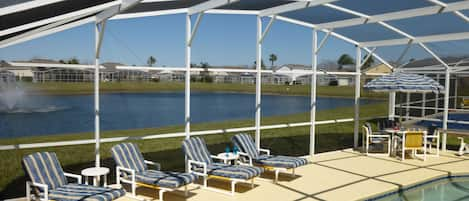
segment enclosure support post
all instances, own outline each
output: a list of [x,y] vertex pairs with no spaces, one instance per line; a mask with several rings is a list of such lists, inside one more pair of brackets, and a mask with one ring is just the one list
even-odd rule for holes
[[256,107],[255,120],[255,138],[256,146],[259,151],[260,147],[260,136],[261,116],[261,81],[262,55],[261,50],[262,52],[262,44],[261,40],[262,36],[262,20],[261,16],[257,16],[257,26],[256,57],[256,102],[255,109]]
[[406,121],[409,120],[410,116],[410,94],[408,91],[406,94]]
[[358,144],[359,138],[358,140],[359,134],[359,122],[360,114],[359,116],[360,108],[360,92],[361,86],[360,82],[361,76],[361,50],[359,46],[356,46],[356,65],[355,86],[355,97],[354,101],[355,105],[354,112],[354,148],[356,149],[358,148]]
[[456,109],[458,108],[458,77],[459,76],[455,75],[454,92],[454,104],[453,108]]
[[99,62],[100,54],[100,50],[102,42],[103,35],[105,27],[105,22],[107,21],[103,21],[95,24],[95,61],[94,84],[94,98],[95,120],[95,142],[96,140],[95,147],[95,165],[96,167],[100,167],[100,120],[99,87],[100,78],[99,73],[100,64]]
[[318,51],[317,41],[318,43],[317,36],[317,30],[313,28],[312,37],[312,69],[313,73],[311,79],[311,97],[310,118],[311,123],[310,130],[310,148],[309,146],[310,157],[313,157],[315,153],[315,132],[316,112],[316,104],[317,106],[316,97],[316,92],[317,84],[316,86],[317,80],[317,59]]
[[395,104],[396,92],[390,92],[389,95],[389,102],[388,115],[388,119],[390,120],[394,120],[395,116]]
[[186,15],[186,34],[185,61],[186,66],[185,77],[185,137],[187,140],[190,136],[190,78],[191,48],[191,44],[189,43],[191,38],[192,33],[190,32],[192,31],[191,24],[191,17],[190,15]]
[[[192,32],[191,21],[191,17],[188,13],[186,16],[186,30],[185,51],[185,62],[186,66],[185,75],[185,138],[188,139],[190,138],[190,85],[190,81],[191,53],[191,42]],[[188,160],[186,155],[185,158],[185,164],[186,172],[188,171],[187,160]]]
[[426,93],[422,93],[422,97],[421,112],[421,117],[424,117],[426,112]]
[[445,151],[446,151],[447,136],[447,129],[449,104],[450,83],[450,71],[449,67],[447,67],[445,73],[445,85],[444,104],[443,123],[443,129],[442,146],[442,150]]
[[[439,93],[437,93],[439,92],[435,93],[435,98],[434,103],[435,101],[434,112],[435,114],[438,113],[439,103]],[[438,74],[437,73],[436,78],[436,79],[439,84],[440,80],[440,75]]]

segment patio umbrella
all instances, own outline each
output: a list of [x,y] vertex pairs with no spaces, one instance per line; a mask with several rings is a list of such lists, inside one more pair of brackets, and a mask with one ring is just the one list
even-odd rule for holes
[[[438,82],[426,76],[422,75],[406,73],[398,72],[394,72],[394,73],[387,75],[382,76],[371,81],[364,85],[364,89],[373,91],[382,92],[392,92],[415,93],[417,92],[422,93],[429,93],[431,92],[436,93],[440,93],[444,92],[444,87]],[[401,117],[402,115],[402,103],[400,105]]]

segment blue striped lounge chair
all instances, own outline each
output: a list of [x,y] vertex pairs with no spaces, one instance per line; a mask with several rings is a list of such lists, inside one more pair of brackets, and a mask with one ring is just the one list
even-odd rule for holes
[[230,181],[231,185],[231,191],[229,195],[233,196],[235,192],[235,185],[240,182],[247,183],[251,182],[251,189],[254,185],[254,178],[259,176],[263,171],[263,169],[258,167],[243,166],[237,165],[232,165],[221,163],[217,163],[212,160],[215,159],[222,160],[215,156],[210,154],[205,142],[202,138],[197,137],[193,137],[183,141],[182,146],[184,152],[187,157],[187,165],[188,171],[193,173],[199,176],[203,177],[203,187],[206,189],[213,190],[219,192],[224,193],[224,191],[220,191],[213,189],[207,187],[207,183],[208,179],[218,179],[223,180]]
[[[111,201],[125,195],[125,191],[122,189],[116,189],[104,187],[99,187],[83,184],[81,184],[82,176],[69,173],[65,173],[62,168],[55,153],[47,152],[41,152],[28,155],[23,158],[22,163],[24,169],[29,179],[26,183],[26,192],[27,200],[30,201],[33,197],[31,196],[35,195],[36,200],[46,201],[50,200],[59,201],[76,201],[80,200],[91,201]],[[77,183],[69,183],[67,177],[73,178],[77,180]]]
[[282,172],[288,172],[290,169],[293,177],[295,174],[295,168],[305,165],[309,162],[306,159],[297,157],[284,156],[276,155],[270,155],[270,150],[266,149],[257,149],[253,139],[250,135],[246,134],[238,134],[234,136],[233,135],[232,140],[233,144],[239,148],[240,152],[239,154],[246,159],[245,162],[252,166],[253,165],[262,166],[265,170],[274,171],[275,176],[274,182],[277,182],[279,173]]
[[[159,190],[159,200],[163,201],[163,193],[176,190],[177,188],[184,187],[185,194],[187,197],[187,185],[194,182],[196,175],[190,173],[168,172],[160,171],[161,164],[145,160],[137,145],[132,143],[122,143],[112,147],[111,152],[112,152],[112,156],[116,164],[116,173],[117,183],[126,183],[131,185],[132,196],[136,198],[136,187],[145,187]],[[151,169],[147,165],[153,166],[155,168]]]

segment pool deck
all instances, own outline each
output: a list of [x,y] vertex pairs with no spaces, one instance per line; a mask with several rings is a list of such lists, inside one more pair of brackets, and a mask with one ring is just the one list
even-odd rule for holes
[[[415,159],[408,159],[401,161],[395,158],[388,157],[366,156],[350,149],[319,154],[311,159],[311,164],[297,169],[297,176],[293,178],[288,175],[281,175],[277,184],[272,183],[271,180],[259,179],[255,181],[256,186],[251,189],[249,185],[237,185],[235,196],[230,196],[199,188],[196,184],[189,186],[189,196],[184,198],[183,193],[173,192],[165,193],[164,200],[169,201],[178,201],[239,200],[247,201],[270,200],[279,200],[283,201],[292,200],[298,201],[319,200],[361,200],[373,197],[385,193],[408,187],[429,180],[448,176],[469,175],[469,155],[460,157],[455,155],[455,151],[441,152],[440,157],[427,157],[426,161]],[[141,187],[138,191],[139,197],[148,200],[158,199],[156,190]],[[209,180],[209,186],[216,186],[220,188],[229,189],[229,183],[215,180]],[[136,200],[129,197],[121,197],[118,201],[131,201]],[[270,174],[265,174],[264,178],[273,176]]]

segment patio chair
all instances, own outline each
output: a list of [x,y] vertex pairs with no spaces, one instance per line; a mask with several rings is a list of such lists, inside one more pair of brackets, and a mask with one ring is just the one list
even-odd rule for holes
[[[366,155],[383,156],[389,156],[391,151],[391,136],[387,134],[382,134],[378,132],[373,133],[372,129],[371,124],[367,123],[364,124],[362,128],[363,128],[363,132],[365,136],[364,138],[365,142],[365,151]],[[386,153],[371,153],[369,152],[370,144],[381,144],[384,146],[387,142],[387,149]]]
[[262,167],[266,170],[275,171],[275,177],[274,182],[277,182],[279,173],[282,172],[288,172],[290,169],[293,177],[295,174],[295,168],[308,164],[307,160],[303,158],[286,156],[280,156],[270,155],[270,150],[266,149],[261,149],[257,150],[255,143],[251,136],[247,134],[238,134],[232,137],[232,141],[235,146],[239,148],[240,152],[239,151],[240,156],[247,158],[247,163],[251,166],[254,164]]
[[[131,185],[132,196],[136,198],[136,190],[137,186],[151,188],[159,191],[159,200],[162,201],[164,192],[168,192],[173,191],[181,187],[184,187],[185,194],[187,197],[187,185],[193,182],[196,178],[195,174],[174,172],[166,172],[160,171],[161,164],[150,161],[144,160],[143,156],[140,151],[137,145],[132,143],[122,143],[112,147],[111,152],[112,152],[112,156],[116,164],[116,174],[117,184],[126,183]],[[154,169],[149,169],[148,165],[154,166]]]
[[405,151],[407,150],[411,150],[413,156],[419,156],[419,154],[417,154],[417,150],[422,150],[423,152],[423,161],[427,160],[426,159],[426,131],[407,131],[403,133],[402,140],[401,149],[402,153],[401,160],[405,160]]
[[[51,200],[58,201],[72,201],[76,200],[95,201],[111,201],[125,195],[125,191],[122,189],[116,189],[105,187],[100,187],[83,184],[81,184],[82,176],[64,172],[58,159],[55,153],[51,152],[40,152],[25,156],[22,161],[22,164],[25,171],[30,180],[26,182],[26,199],[29,201],[32,199],[32,190],[35,197],[42,201],[47,201]],[[73,178],[77,180],[77,183],[69,183],[67,177]]]
[[377,122],[378,126],[378,130],[381,131],[382,131],[389,128],[394,128],[397,124],[397,122],[393,120],[385,119],[381,119]]
[[428,128],[426,138],[426,142],[425,142],[427,147],[430,152],[432,151],[433,144],[435,143],[436,149],[436,154],[435,154],[431,156],[435,156],[439,157],[440,138],[440,133],[436,125],[433,125]]
[[183,141],[182,146],[184,152],[187,157],[187,163],[188,171],[197,175],[203,177],[203,187],[206,189],[213,190],[219,192],[225,193],[225,192],[212,189],[207,187],[207,182],[209,178],[218,179],[230,181],[231,185],[231,191],[230,195],[234,196],[235,190],[235,185],[240,182],[247,183],[251,182],[251,189],[254,185],[254,178],[259,176],[263,172],[263,168],[256,167],[237,165],[232,165],[220,163],[215,163],[212,159],[221,159],[213,155],[211,155],[204,140],[198,137],[193,137]]

